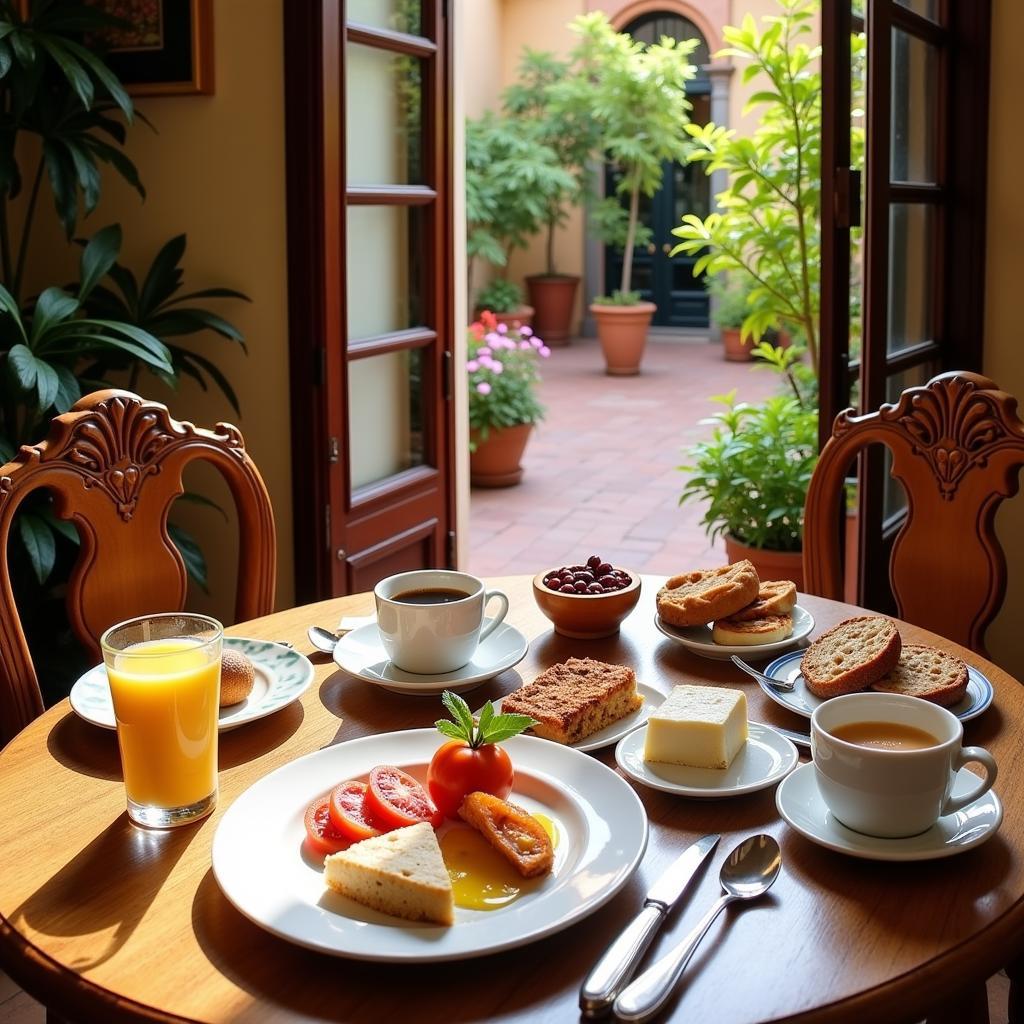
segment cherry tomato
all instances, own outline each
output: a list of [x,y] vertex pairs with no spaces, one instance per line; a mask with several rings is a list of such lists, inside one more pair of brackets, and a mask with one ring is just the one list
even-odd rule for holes
[[306,810],[304,820],[308,843],[312,849],[321,854],[333,854],[350,846],[350,838],[340,832],[335,828],[330,815],[328,798],[324,797],[313,801]]
[[427,780],[430,796],[442,813],[451,818],[456,818],[464,797],[470,792],[483,791],[503,799],[512,791],[514,772],[509,755],[500,747],[492,743],[473,749],[464,740],[452,739],[440,747],[434,755],[429,766]]
[[393,766],[377,766],[370,773],[365,805],[370,816],[381,829],[386,830],[403,827],[422,821],[429,821],[435,828],[443,821],[443,817],[420,784],[408,774]]
[[351,780],[339,784],[331,793],[329,799],[329,813],[331,822],[337,832],[354,842],[380,835],[381,831],[370,817],[365,805],[367,785],[359,781]]

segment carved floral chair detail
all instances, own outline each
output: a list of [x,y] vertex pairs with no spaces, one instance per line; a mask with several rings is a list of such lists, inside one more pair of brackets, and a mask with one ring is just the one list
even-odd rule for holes
[[876,412],[855,417],[850,409],[836,418],[832,436],[822,451],[810,483],[805,506],[804,569],[808,592],[841,601],[844,593],[838,529],[844,479],[855,456],[870,443],[883,443],[892,452],[892,476],[903,484],[907,498],[907,516],[892,549],[889,572],[899,616],[985,655],[984,633],[1000,609],[1006,591],[1006,559],[994,529],[994,517],[1003,500],[1018,493],[1018,471],[1024,463],[1024,425],[1017,413],[1017,400],[987,378],[968,371],[953,371],[932,378],[926,385],[905,390],[897,403],[884,405]]
[[99,635],[116,621],[151,612],[184,609],[187,590],[186,567],[167,530],[168,513],[175,498],[183,493],[182,473],[196,459],[212,464],[225,477],[238,511],[239,557],[235,618],[244,621],[272,612],[276,571],[276,535],[268,491],[235,426],[221,423],[212,431],[174,420],[165,406],[125,391],[105,389],[82,398],[68,413],[55,417],[45,441],[22,448],[13,461],[0,467],[0,746],[43,710],[39,686],[11,588],[7,552],[12,521],[21,502],[36,489],[45,488],[53,495],[55,515],[75,523],[82,544],[69,582],[66,603],[74,634],[96,660],[100,660]]

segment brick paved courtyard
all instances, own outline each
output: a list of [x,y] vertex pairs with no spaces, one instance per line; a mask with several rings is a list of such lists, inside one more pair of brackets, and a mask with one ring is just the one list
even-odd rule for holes
[[708,397],[737,388],[740,399],[755,401],[776,392],[777,379],[768,371],[749,364],[724,362],[718,343],[653,337],[648,342],[641,375],[630,379],[606,376],[597,339],[575,339],[568,348],[555,349],[543,366],[542,400],[548,410],[546,420],[535,430],[525,455],[523,483],[510,489],[472,489],[469,571],[479,575],[526,573],[550,566],[578,562],[595,552],[614,563],[647,572],[667,574],[723,561],[725,551],[712,549],[699,522],[703,510],[694,504],[677,505],[685,476],[675,468],[682,460],[682,449],[711,429],[698,423],[715,410]]

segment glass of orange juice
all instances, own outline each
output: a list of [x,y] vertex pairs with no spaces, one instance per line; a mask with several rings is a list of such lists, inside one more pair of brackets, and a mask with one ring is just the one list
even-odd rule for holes
[[100,639],[111,691],[130,819],[139,825],[161,828],[185,824],[211,813],[217,798],[218,724],[223,626],[210,617],[185,613],[147,615],[110,627]]

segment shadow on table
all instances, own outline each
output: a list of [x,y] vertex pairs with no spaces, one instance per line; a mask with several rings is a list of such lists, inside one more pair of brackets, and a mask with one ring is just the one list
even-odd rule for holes
[[269,716],[220,734],[218,756],[219,770],[229,769],[259,757],[282,745],[298,731],[304,719],[304,711],[301,701],[295,701]]
[[[588,919],[587,923],[521,948],[469,961],[429,964],[391,964],[353,961],[303,949],[268,934],[240,914],[222,894],[210,870],[205,875],[193,900],[192,924],[198,943],[213,966],[235,985],[249,994],[268,1016],[299,1017],[345,1021],[356,1019],[410,1020],[410,999],[415,999],[415,1017],[426,1020],[444,1020],[457,1024],[514,1015],[534,1006],[544,1009],[547,1019],[575,1019],[579,984],[610,938],[637,909],[637,893],[629,888]],[[551,1004],[557,1001],[557,1013],[551,1013]]]
[[10,915],[11,923],[20,930],[21,921],[35,932],[54,937],[89,937],[89,954],[67,958],[65,965],[75,971],[86,971],[104,963],[123,946],[147,911],[176,863],[201,830],[201,826],[160,831],[140,829],[131,824],[126,813],[122,813]]
[[47,737],[47,750],[63,766],[81,774],[112,781],[121,779],[122,775],[116,734],[114,730],[103,729],[86,722],[70,711],[55,723]]

